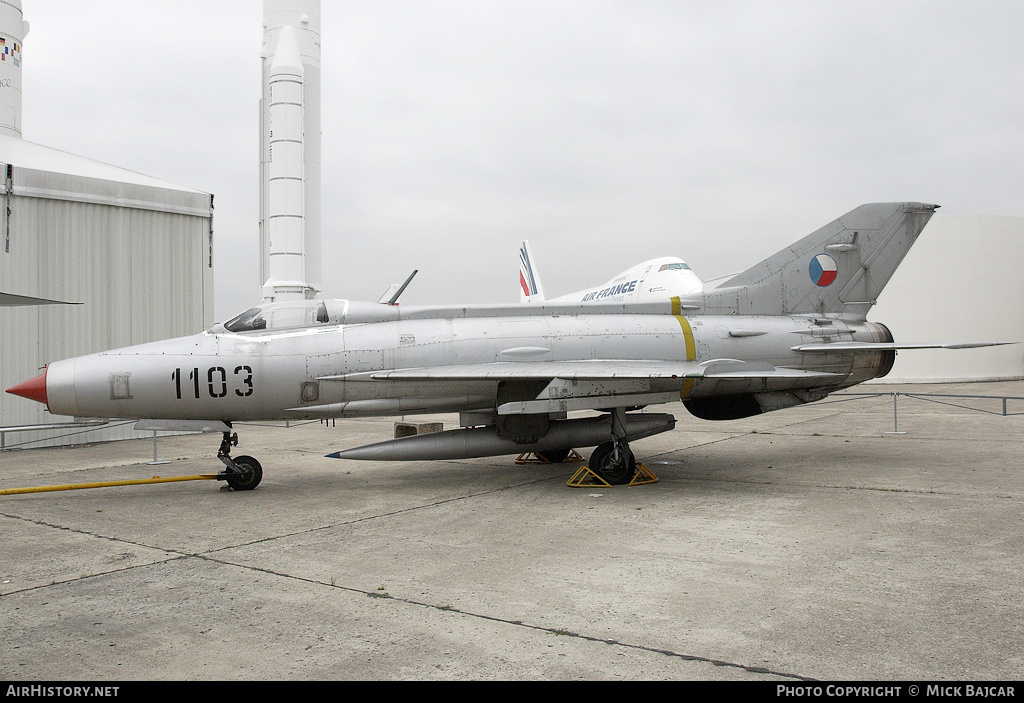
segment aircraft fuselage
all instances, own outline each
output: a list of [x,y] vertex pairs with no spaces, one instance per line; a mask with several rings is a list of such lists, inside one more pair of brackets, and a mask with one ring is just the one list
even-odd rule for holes
[[860,342],[886,342],[884,328],[871,323],[831,319],[826,326],[811,316],[716,316],[668,314],[581,314],[396,319],[352,324],[332,324],[290,330],[232,333],[221,328],[184,338],[124,348],[52,363],[46,373],[46,403],[53,414],[88,417],[243,421],[308,417],[406,414],[494,409],[499,398],[499,380],[484,378],[450,378],[444,382],[370,377],[389,370],[470,367],[508,362],[584,362],[591,360],[693,362],[754,359],[780,367],[835,375],[831,377],[738,378],[663,373],[638,382],[637,393],[675,392],[687,400],[723,394],[767,393],[821,387],[833,390],[869,380],[886,370],[886,352],[808,354],[791,349],[803,342],[823,339]]
[[[704,420],[732,420],[820,400],[832,392],[887,374],[898,349],[985,346],[978,344],[898,344],[883,325],[866,321],[867,312],[937,207],[921,202],[864,204],[714,287],[701,286],[679,259],[652,260],[599,288],[568,300],[543,301],[542,289],[524,284],[525,305],[411,307],[337,300],[280,301],[252,308],[202,334],[51,363],[45,373],[7,391],[44,404],[56,415],[143,419],[145,429],[196,429],[188,423],[217,423],[222,437],[218,458],[226,467],[223,477],[236,490],[252,490],[263,473],[254,457],[230,457],[237,440],[231,421],[458,412],[461,429],[398,438],[332,453],[331,458],[384,461],[466,458],[532,452],[549,461],[562,461],[574,446],[595,446],[588,468],[609,484],[630,483],[638,469],[629,442],[673,429],[674,416],[633,410],[680,400],[691,414]],[[569,417],[569,411],[597,411],[590,417]]]

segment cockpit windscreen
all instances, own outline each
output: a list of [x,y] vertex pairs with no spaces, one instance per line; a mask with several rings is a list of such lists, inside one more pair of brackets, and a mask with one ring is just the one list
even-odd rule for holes
[[325,302],[321,300],[272,303],[251,308],[223,324],[225,329],[234,333],[262,330],[279,330],[312,327],[330,324],[331,320]]

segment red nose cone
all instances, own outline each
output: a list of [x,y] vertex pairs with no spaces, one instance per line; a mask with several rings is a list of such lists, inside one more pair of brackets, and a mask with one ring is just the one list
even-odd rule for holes
[[12,387],[5,391],[43,404],[48,404],[46,388],[46,371],[35,378]]

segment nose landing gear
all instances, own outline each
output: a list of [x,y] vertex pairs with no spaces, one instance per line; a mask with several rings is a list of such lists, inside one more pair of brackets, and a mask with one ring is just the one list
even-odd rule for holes
[[226,431],[222,435],[222,441],[217,456],[227,469],[217,474],[217,479],[226,481],[231,488],[238,491],[247,490],[252,490],[257,487],[261,480],[263,474],[261,465],[256,459],[250,456],[240,456],[233,459],[230,455],[231,447],[238,445],[238,434]]

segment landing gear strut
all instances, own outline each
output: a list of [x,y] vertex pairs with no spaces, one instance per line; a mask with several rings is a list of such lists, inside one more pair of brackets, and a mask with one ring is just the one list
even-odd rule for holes
[[613,439],[596,447],[591,455],[588,465],[589,469],[611,485],[621,485],[630,483],[638,471],[635,457],[630,449],[626,439],[625,422],[625,408],[615,408],[612,412],[611,430]]
[[230,456],[231,447],[238,444],[238,434],[226,431],[222,435],[222,441],[217,456],[227,469],[217,475],[217,480],[225,480],[231,488],[238,491],[255,489],[262,479],[262,467],[256,459],[250,456],[242,456],[234,458]]

